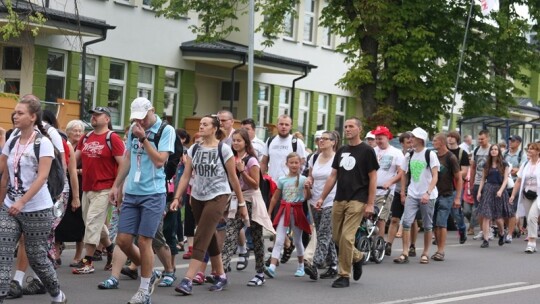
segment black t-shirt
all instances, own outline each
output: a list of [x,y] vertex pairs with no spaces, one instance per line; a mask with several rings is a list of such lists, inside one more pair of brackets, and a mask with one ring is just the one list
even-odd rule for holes
[[460,171],[462,166],[467,167],[469,167],[470,166],[469,157],[468,153],[465,151],[461,152],[462,154],[462,156],[460,160],[459,158],[460,150],[462,150],[462,149],[458,147],[457,149],[449,149],[456,157],[458,160],[460,167]]
[[337,201],[344,201],[357,200],[361,202],[367,202],[369,191],[369,172],[378,170],[379,166],[376,155],[372,147],[363,142],[355,146],[346,145],[341,147],[336,153],[332,164],[332,168],[337,170],[337,185],[335,199]]
[[447,196],[452,194],[455,189],[454,184],[454,175],[456,172],[460,172],[460,168],[457,157],[452,153],[448,152],[441,156],[437,155],[439,160],[440,164],[437,183],[437,188],[439,196]]

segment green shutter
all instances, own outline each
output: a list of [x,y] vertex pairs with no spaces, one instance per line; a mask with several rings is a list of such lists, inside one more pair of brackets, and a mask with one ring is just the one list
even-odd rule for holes
[[179,115],[178,120],[180,123],[180,127],[185,127],[185,119],[193,115],[195,104],[196,95],[195,88],[195,71],[187,70],[181,70],[180,73],[180,83],[179,110]]
[[126,114],[124,117],[125,126],[129,124],[130,111],[130,107],[131,103],[134,99],[138,97],[137,94],[138,74],[138,70],[139,64],[136,62],[128,62],[128,69],[126,94],[126,98],[125,103]]
[[80,83],[79,79],[81,54],[76,52],[68,52],[68,66],[66,78],[66,99],[73,100],[79,100]]
[[32,93],[41,99],[45,98],[47,72],[48,48],[46,47],[36,45],[34,48],[34,63],[33,72]]
[[110,57],[100,57],[98,60],[98,75],[97,86],[96,95],[97,93],[96,100],[96,106],[108,106],[108,97],[110,73]]
[[154,105],[156,110],[156,114],[157,114],[161,117],[164,112],[164,99],[165,77],[165,67],[159,66],[155,69],[154,95],[154,100],[155,98]]

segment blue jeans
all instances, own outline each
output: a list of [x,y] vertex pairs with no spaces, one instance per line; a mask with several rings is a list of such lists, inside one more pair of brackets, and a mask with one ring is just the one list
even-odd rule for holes
[[439,195],[436,201],[435,206],[435,210],[433,220],[435,227],[447,228],[448,219],[451,212],[452,207],[455,196],[455,191],[453,194],[446,196]]

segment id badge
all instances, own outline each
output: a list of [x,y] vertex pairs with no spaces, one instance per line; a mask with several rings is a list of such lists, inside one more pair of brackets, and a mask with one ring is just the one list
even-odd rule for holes
[[134,178],[134,182],[138,183],[140,180],[141,175],[141,171],[136,171]]

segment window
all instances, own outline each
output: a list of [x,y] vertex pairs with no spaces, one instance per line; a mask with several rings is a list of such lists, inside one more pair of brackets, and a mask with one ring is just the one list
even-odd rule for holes
[[230,111],[235,118],[238,114],[238,103],[240,96],[240,82],[234,82],[234,94],[232,104],[231,103],[231,95],[233,94],[232,90],[233,88],[230,81],[222,81],[221,83],[220,106],[220,110],[226,110]]
[[280,115],[285,114],[290,115],[291,97],[291,90],[288,88],[280,88],[279,99],[279,109],[278,114]]
[[175,118],[178,119],[178,115],[174,115],[178,113],[178,107],[179,84],[179,72],[172,70],[166,70],[165,73],[164,103],[164,113],[167,120],[177,126],[177,121],[173,121],[173,117],[177,117]]
[[311,99],[311,93],[307,91],[301,91],[299,98],[299,106],[298,127],[298,131],[302,133],[307,140],[306,145],[309,141],[309,114]]
[[122,62],[111,62],[110,67],[109,87],[108,96],[108,102],[107,106],[110,108],[111,114],[111,120],[113,127],[122,128],[123,124],[124,110],[124,106],[126,87],[126,64]]
[[[97,58],[93,57],[88,57],[88,55],[86,59],[85,72],[85,81],[83,94],[84,94],[85,105],[85,109],[84,114],[88,116],[88,111],[96,106],[96,99],[97,77]],[[79,80],[83,81],[82,80],[82,67],[79,76]],[[84,121],[89,121],[90,116],[84,117]],[[81,59],[81,68],[83,63]]]
[[64,53],[54,52],[49,52],[48,56],[47,65],[46,87],[45,96],[45,101],[56,102],[58,98],[64,98],[65,94],[66,65],[66,57]]
[[142,2],[143,6],[148,7],[150,7],[152,3],[152,0],[142,0]]
[[153,96],[152,94],[154,86],[154,74],[153,76],[154,71],[153,67],[148,66],[144,66],[140,65],[138,72],[138,82],[137,87],[138,97],[144,97],[151,101]]
[[270,105],[270,86],[261,84],[260,86],[259,84],[259,91],[257,104],[258,108],[258,126],[264,128],[265,124],[269,123],[270,117],[270,111],[269,113]]
[[335,125],[335,129],[339,134],[343,134],[345,117],[346,105],[346,98],[344,97],[337,97],[336,104],[336,111],[335,115],[336,115]]
[[0,79],[4,81],[0,83],[0,92],[11,93],[16,94],[20,94],[20,90],[22,61],[22,48],[18,47],[4,47],[0,49],[0,57],[2,61],[0,72]]
[[314,43],[314,37],[316,22],[315,14],[316,8],[316,0],[306,0],[304,8],[304,21],[303,38],[303,42]]
[[333,48],[333,37],[331,32],[329,28],[328,27],[324,27],[322,30],[322,46],[325,47],[329,48]]
[[295,25],[295,21],[292,13],[287,13],[284,18],[283,30],[283,34],[285,38],[295,39],[294,38],[295,33],[294,29]]
[[320,130],[326,130],[327,128],[328,113],[329,105],[329,95],[325,94],[320,94],[318,100],[318,104],[317,125],[317,129]]

